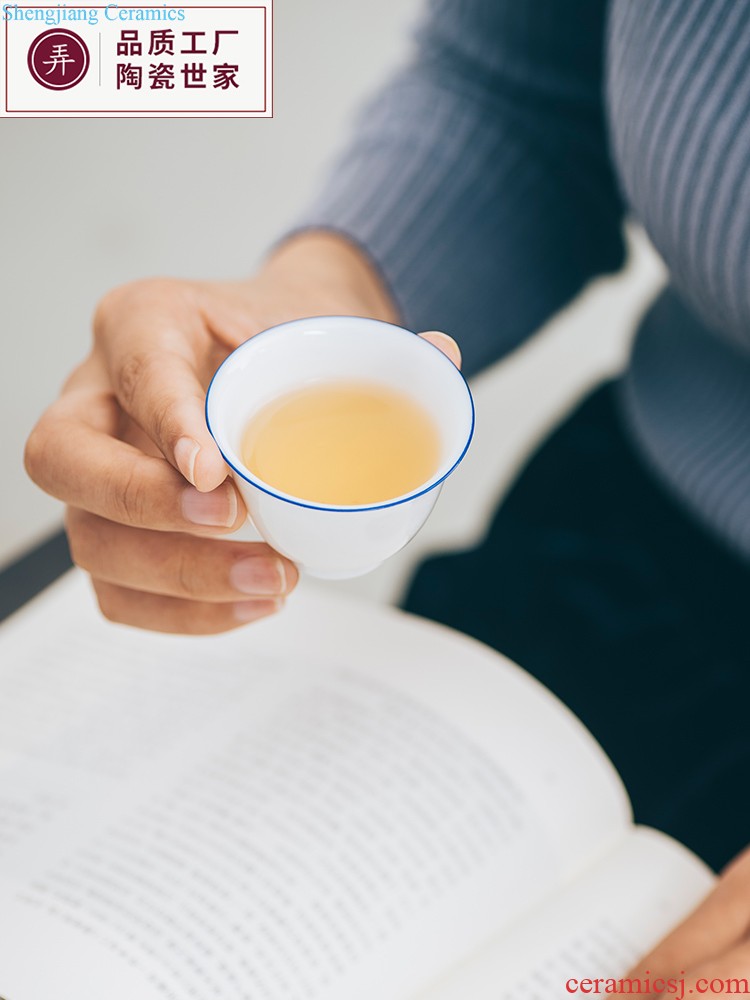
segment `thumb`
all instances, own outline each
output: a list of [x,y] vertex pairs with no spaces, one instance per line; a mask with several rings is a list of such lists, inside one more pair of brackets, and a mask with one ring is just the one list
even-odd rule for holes
[[451,337],[443,332],[435,331],[430,331],[419,334],[419,336],[431,343],[449,358],[457,368],[461,369],[462,358],[460,349],[456,341]]
[[94,318],[96,350],[104,365],[110,385],[122,409],[147,435],[170,463],[174,465],[190,483],[202,492],[213,491],[224,481],[229,471],[207,427],[204,415],[205,389],[199,373],[210,341],[201,312],[192,295],[185,292],[182,284],[152,282],[126,286],[104,298]]
[[205,392],[192,363],[176,350],[161,350],[156,346],[144,349],[137,341],[109,372],[121,407],[148,435],[167,459],[201,492],[208,492],[218,487],[227,476],[229,471],[207,427],[204,414]]
[[208,492],[217,488],[227,477],[229,470],[208,428],[205,417],[205,392],[191,364],[180,356],[144,356],[141,374],[141,391],[132,395],[129,401],[131,412],[155,442],[167,459],[173,463],[187,480],[201,492]]

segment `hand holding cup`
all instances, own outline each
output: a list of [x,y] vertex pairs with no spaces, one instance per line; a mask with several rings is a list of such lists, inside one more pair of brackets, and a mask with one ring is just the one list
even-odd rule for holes
[[[262,329],[301,316],[335,312],[397,320],[394,309],[367,260],[344,239],[323,233],[310,233],[287,242],[251,281],[218,283],[154,279],[120,287],[104,297],[95,314],[92,352],[69,377],[58,400],[43,415],[29,438],[25,458],[28,472],[36,484],[67,504],[66,527],[74,561],[90,574],[102,612],[112,621],[160,631],[187,633],[218,633],[276,612],[297,582],[297,567],[265,544],[216,539],[217,534],[231,535],[247,519],[244,503],[206,426],[204,414],[205,392],[212,375],[232,350]],[[458,358],[454,342],[441,333],[428,337]]]

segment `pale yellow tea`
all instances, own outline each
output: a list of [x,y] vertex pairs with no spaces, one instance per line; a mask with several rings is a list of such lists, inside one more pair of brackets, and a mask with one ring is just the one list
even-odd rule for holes
[[334,505],[362,505],[384,502],[414,490],[433,476],[440,462],[440,437],[430,414],[406,395],[370,382],[336,381],[305,387],[275,399],[250,419],[243,438],[242,459],[251,473],[270,486],[305,501]]

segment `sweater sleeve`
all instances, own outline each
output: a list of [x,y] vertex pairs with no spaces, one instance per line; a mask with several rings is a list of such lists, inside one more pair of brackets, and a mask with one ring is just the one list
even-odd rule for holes
[[607,149],[602,82],[605,0],[533,0],[432,0],[416,33],[413,59],[360,112],[354,133],[319,194],[300,221],[300,227],[328,228],[346,235],[369,255],[391,290],[406,325],[413,330],[442,329],[459,339],[467,372],[474,372],[517,345],[578,292],[592,275],[616,269],[622,264],[621,205]]

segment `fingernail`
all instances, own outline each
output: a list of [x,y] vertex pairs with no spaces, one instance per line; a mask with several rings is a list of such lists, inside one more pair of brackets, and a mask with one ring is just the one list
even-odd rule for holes
[[231,527],[237,519],[238,508],[235,490],[230,484],[223,485],[208,493],[201,493],[193,487],[189,487],[184,490],[182,496],[182,513],[186,520],[198,525],[220,527]]
[[174,457],[180,471],[185,478],[195,486],[195,465],[198,454],[200,450],[200,445],[194,439],[187,437],[182,437],[177,442],[174,448]]
[[284,593],[286,589],[286,571],[283,563],[280,559],[257,556],[245,558],[236,562],[231,568],[229,575],[232,586],[241,593],[260,595],[271,595]]
[[234,604],[234,613],[237,620],[241,622],[250,622],[277,612],[283,607],[283,599],[279,598],[274,600],[263,600],[238,602]]
[[458,366],[461,363],[462,357],[460,349],[456,341],[451,336],[441,332],[436,331],[430,334],[434,338],[439,338],[444,343],[450,354],[457,358]]

